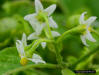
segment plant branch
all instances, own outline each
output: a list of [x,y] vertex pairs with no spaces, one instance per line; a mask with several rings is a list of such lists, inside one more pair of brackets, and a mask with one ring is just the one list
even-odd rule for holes
[[29,45],[32,47],[28,50],[30,51],[27,51],[27,56],[31,57],[33,54],[33,53],[41,42],[54,42],[54,40],[41,39],[40,39],[33,41],[32,45]]
[[81,58],[76,62],[70,66],[71,69],[75,69],[76,66],[80,63],[88,58],[95,53],[99,51],[99,46],[97,47],[93,50],[91,51]]
[[64,32],[57,40],[57,44],[58,43],[65,39],[64,37],[69,34],[82,32],[83,31],[86,29],[80,25],[81,26],[76,27]]
[[5,73],[4,75],[9,75],[13,73],[20,72],[18,71],[23,71],[30,68],[47,68],[56,69],[60,67],[58,65],[50,64],[30,64],[32,65],[28,65],[20,67],[16,69],[14,69]]

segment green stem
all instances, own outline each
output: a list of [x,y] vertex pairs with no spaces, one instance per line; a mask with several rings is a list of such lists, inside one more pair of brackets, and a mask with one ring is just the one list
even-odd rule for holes
[[57,44],[55,44],[55,48],[56,56],[57,61],[60,66],[63,67],[63,61],[59,50],[60,48],[59,49]]
[[49,38],[50,38],[49,34],[47,32],[45,27],[44,29],[45,35]]
[[13,73],[20,72],[18,71],[23,71],[27,69],[34,68],[46,68],[51,69],[49,68],[54,69],[56,69],[60,67],[58,65],[50,64],[31,64],[33,65],[28,65],[20,67],[16,69],[11,70],[5,73],[4,75],[9,75]]
[[[37,39],[39,40],[35,40],[32,44],[32,46],[29,51],[28,50],[26,54],[28,54],[26,55],[30,57],[34,54],[33,53],[41,42],[55,42],[53,40],[41,39]],[[30,44],[30,46],[31,46],[31,45]]]
[[86,29],[82,26],[78,26],[78,27],[73,28],[65,32],[57,39],[57,43],[58,43],[65,39],[65,36],[69,34],[78,33],[85,30]]
[[52,35],[49,23],[48,18],[45,14],[41,14],[42,16],[45,20],[48,30],[47,32],[48,32],[50,37],[48,37],[52,39],[53,38]]
[[75,69],[76,66],[80,63],[88,58],[95,53],[99,51],[99,46],[93,50],[89,52],[84,56],[81,58],[76,62],[70,66],[71,69]]
[[63,67],[64,67],[64,65],[62,61],[62,58],[60,54],[60,50],[58,49],[60,49],[58,44],[63,40],[64,40],[66,35],[71,34],[78,33],[78,32],[82,33],[80,32],[85,30],[86,29],[82,26],[77,26],[79,27],[72,28],[72,29],[65,32],[57,39],[56,46],[56,55],[58,63]]
[[41,0],[44,2],[52,3],[56,4],[57,2],[57,0]]

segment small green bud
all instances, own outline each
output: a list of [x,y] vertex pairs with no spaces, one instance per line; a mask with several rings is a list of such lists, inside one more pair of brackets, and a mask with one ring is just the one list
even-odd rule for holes
[[72,28],[78,25],[79,25],[79,21],[80,15],[75,15],[71,16],[68,18],[66,27],[68,28]]

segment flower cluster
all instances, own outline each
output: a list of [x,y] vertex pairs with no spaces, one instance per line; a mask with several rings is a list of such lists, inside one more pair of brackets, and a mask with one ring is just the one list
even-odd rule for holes
[[27,46],[27,42],[25,41],[27,41],[25,33],[23,33],[23,35],[22,40],[17,40],[16,45],[19,55],[21,59],[20,63],[23,65],[27,64],[28,59],[29,60],[37,64],[40,63],[45,63],[45,61],[43,61],[43,60],[39,55],[34,53],[32,57],[33,58],[29,58],[26,56],[25,47]]
[[[45,37],[39,36],[44,32],[42,31],[48,32],[48,30],[45,19],[44,20],[44,16],[47,17],[49,25],[51,28],[58,28],[58,26],[54,20],[53,20],[52,16],[50,16],[55,10],[56,9],[56,5],[54,4],[45,9],[43,7],[40,1],[39,0],[35,0],[35,5],[36,13],[30,14],[24,17],[25,20],[29,21],[29,22],[34,30],[36,31],[34,32],[28,36],[28,40],[38,39],[43,38],[47,38]],[[51,33],[53,37],[57,37],[61,35],[59,33],[55,31],[51,31]],[[46,46],[46,42],[42,42],[41,44],[44,49]],[[48,33],[47,35],[49,35]]]
[[[32,57],[29,57],[27,53],[29,51],[31,51],[31,48],[30,50],[26,50],[26,48],[30,45],[27,45],[27,40],[33,40],[33,42],[34,42],[35,39],[36,41],[40,39],[43,39],[54,40],[54,38],[60,36],[59,40],[65,37],[63,36],[66,34],[60,35],[58,32],[54,31],[54,28],[58,28],[58,26],[54,20],[53,19],[51,15],[55,10],[56,9],[56,5],[54,4],[45,9],[43,7],[40,1],[39,0],[35,0],[35,5],[36,13],[30,14],[24,17],[25,20],[29,22],[31,26],[34,31],[35,32],[31,33],[27,38],[26,35],[27,34],[23,33],[22,40],[18,40],[16,41],[16,45],[19,55],[21,59],[21,61],[20,61],[22,65],[28,64],[27,63],[28,59],[29,60],[35,63],[36,64],[41,63],[45,63],[45,62],[37,53],[36,55],[33,51],[32,54],[33,54]],[[81,39],[83,44],[86,46],[89,46],[86,42],[87,39],[93,42],[97,41],[92,37],[91,32],[91,26],[90,26],[96,19],[96,17],[94,16],[90,17],[88,20],[84,20],[85,18],[85,16],[86,12],[82,13],[79,20],[80,24],[85,30],[80,36]],[[46,47],[46,43],[45,41],[41,41],[40,43],[43,49],[44,48]],[[32,49],[34,49],[37,47],[38,43],[36,43],[36,45],[35,47],[34,44],[35,46],[35,43],[33,43],[31,44],[33,45],[32,48],[34,45],[35,48]],[[57,54],[57,51],[56,52]]]
[[[42,39],[40,38],[45,39],[50,39],[46,36],[49,36],[49,33],[45,33],[48,32],[48,28],[46,24],[48,24],[46,22],[46,18],[48,21],[49,27],[53,29],[56,28],[58,28],[58,26],[54,20],[53,20],[52,16],[50,16],[55,10],[56,9],[56,5],[54,4],[45,9],[43,7],[40,1],[39,0],[35,0],[35,5],[36,13],[30,14],[24,17],[25,20],[29,21],[30,25],[31,25],[35,32],[31,33],[27,38],[26,40],[26,36],[24,33],[21,41],[19,40],[17,40],[16,45],[18,52],[21,58],[21,61],[20,61],[22,65],[24,65],[28,62],[26,61],[29,60],[37,64],[38,63],[45,63],[45,61],[43,61],[41,57],[38,55],[34,53],[33,52],[33,57],[32,58],[28,58],[28,56],[26,54],[25,48],[28,46],[26,42],[28,40]],[[60,34],[58,32],[51,30],[51,34],[53,38],[56,37],[60,36]],[[41,45],[44,49],[46,46],[46,42],[41,42]],[[44,36],[42,36],[43,33]]]

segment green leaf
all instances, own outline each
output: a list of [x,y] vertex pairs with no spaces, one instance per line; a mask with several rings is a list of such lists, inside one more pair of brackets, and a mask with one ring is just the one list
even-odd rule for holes
[[81,8],[84,7],[84,4],[86,0],[59,0],[59,5],[60,3],[61,7],[66,14],[67,12],[67,16],[69,14],[71,14],[75,12],[79,9],[83,9]]
[[69,69],[66,68],[62,70],[62,75],[77,75]]
[[21,26],[15,18],[11,17],[4,17],[6,18],[2,18],[0,21],[0,49],[4,48],[6,46],[10,45],[13,41],[14,37],[15,39],[16,34],[18,34],[19,36],[20,31],[23,31],[21,27],[21,29],[18,29],[18,33],[17,33],[17,29],[18,25]]
[[[33,10],[34,6],[33,8],[32,3],[29,1],[11,1],[13,2],[8,2],[4,3],[3,8],[8,15],[20,14],[20,15],[24,16],[30,13],[33,13],[34,12],[34,8]],[[17,12],[16,13],[16,11],[17,11]]]
[[[0,54],[0,75],[10,75],[14,74],[19,73],[18,75],[21,73],[24,75],[24,74],[27,75],[29,74],[25,74],[29,71],[32,70],[31,73],[32,71],[32,75],[35,73],[35,74],[40,75],[48,75],[43,71],[42,73],[42,70],[37,70],[39,69],[36,70],[35,68],[39,68],[43,69],[41,68],[51,69],[49,68],[56,69],[57,67],[57,66],[53,64],[33,64],[33,62],[28,62],[28,64],[24,66],[20,65],[20,60],[19,55],[16,48],[14,47],[9,47],[11,48],[7,48],[1,51]],[[34,68],[34,71],[33,69]]]
[[15,42],[13,42],[16,38],[20,38],[23,33],[23,32],[27,34],[28,36],[32,31],[32,29],[26,21],[24,21],[24,18],[18,15],[14,15],[13,17],[6,17],[1,19],[0,22],[0,49],[1,49],[9,45],[9,46],[13,45],[11,44]]
[[0,22],[0,34],[1,38],[0,36],[0,42],[5,40],[6,38],[10,37],[11,33],[11,32],[15,32],[16,30],[17,25],[18,25],[17,21],[13,18],[6,17],[6,18],[1,19]]
[[1,51],[0,54],[0,68],[1,66],[0,71],[0,75],[4,74],[6,72],[12,70],[16,68],[21,67],[20,63],[19,59],[20,60],[17,52],[15,47],[9,47],[11,48],[7,48]]

